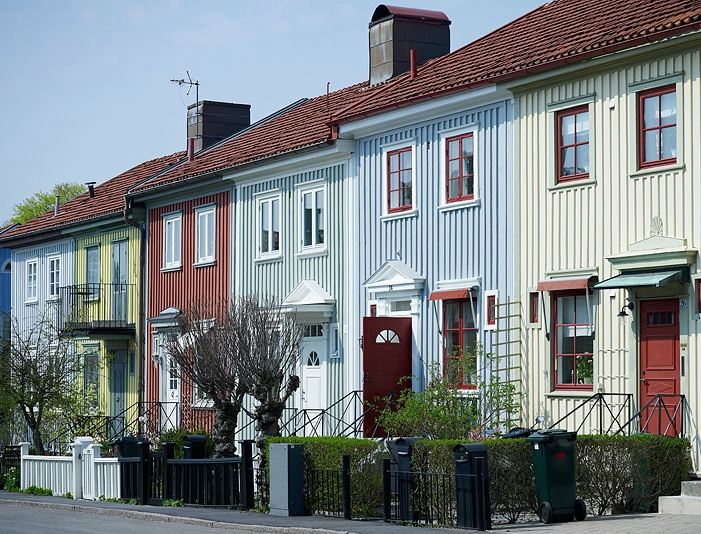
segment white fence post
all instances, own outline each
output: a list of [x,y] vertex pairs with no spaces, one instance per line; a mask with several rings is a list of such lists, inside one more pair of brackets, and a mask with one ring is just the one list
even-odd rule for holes
[[21,474],[20,483],[20,489],[23,490],[28,487],[26,483],[27,477],[26,470],[24,467],[24,458],[29,455],[29,448],[32,443],[26,442],[20,442],[19,445],[21,449],[20,470],[20,476]]
[[73,493],[73,500],[82,499],[82,481],[83,471],[82,466],[83,442],[76,440],[73,444],[73,478],[72,485]]

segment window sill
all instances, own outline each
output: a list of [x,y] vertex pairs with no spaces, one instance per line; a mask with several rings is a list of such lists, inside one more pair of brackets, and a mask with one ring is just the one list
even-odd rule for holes
[[305,249],[301,251],[296,253],[296,257],[302,259],[306,258],[321,257],[328,256],[328,250],[325,246],[324,248],[313,248]]
[[546,398],[587,398],[593,395],[593,386],[589,389],[580,389],[554,390],[550,392],[545,394]]
[[414,209],[395,213],[389,213],[381,216],[380,219],[382,222],[386,222],[394,220],[413,218],[418,218],[418,210]]
[[686,166],[682,163],[675,163],[677,164],[665,165],[661,165],[657,167],[648,167],[629,173],[628,178],[635,179],[657,174],[673,172],[678,171],[685,171]]
[[278,255],[270,256],[263,256],[259,257],[254,260],[256,264],[272,263],[276,262],[280,262],[284,259],[283,258],[282,254]]
[[163,267],[161,270],[162,273],[170,272],[174,272],[182,270],[182,266],[180,264],[179,266],[167,267]]
[[477,198],[469,200],[441,204],[437,208],[439,212],[444,212],[457,210],[462,209],[480,207],[481,203],[480,199]]
[[576,180],[568,181],[556,184],[549,187],[548,188],[549,191],[556,191],[564,189],[568,189],[580,187],[586,187],[598,185],[596,179],[590,178],[588,179]]
[[197,262],[193,264],[193,267],[197,268],[201,267],[205,267],[212,266],[216,265],[216,261],[217,260],[213,259],[212,260]]
[[214,404],[212,400],[207,399],[204,399],[196,401],[191,405],[193,409],[200,409],[202,410],[209,409],[207,410],[214,409]]
[[26,300],[24,304],[28,306],[35,305],[39,304],[38,303],[38,299],[29,299],[31,300]]

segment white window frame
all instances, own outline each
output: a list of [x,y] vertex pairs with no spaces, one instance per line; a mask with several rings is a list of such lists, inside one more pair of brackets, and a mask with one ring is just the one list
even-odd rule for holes
[[[210,265],[216,261],[216,207],[214,204],[195,207],[195,266]],[[209,236],[211,228],[211,240]]]
[[26,302],[38,302],[38,265],[39,263],[37,258],[26,260],[25,267],[25,278]]
[[[480,205],[480,190],[479,186],[481,174],[479,151],[479,123],[472,123],[458,128],[453,128],[444,130],[439,133],[439,170],[441,194],[440,193],[441,205],[438,207],[440,211],[450,211]],[[472,134],[473,144],[473,198],[459,201],[448,202],[447,193],[447,165],[446,158],[447,140],[468,134]]]
[[[381,197],[382,205],[381,214],[382,212],[381,220],[384,221],[414,217],[418,217],[418,204],[421,200],[420,193],[420,182],[418,174],[417,163],[416,159],[417,147],[415,138],[411,138],[399,142],[383,145],[381,149],[381,174],[382,180],[381,189],[382,193]],[[404,149],[411,148],[412,174],[412,200],[411,209],[394,212],[389,211],[389,189],[388,157],[389,153]]]
[[[282,257],[283,239],[282,208],[282,194],[277,190],[276,192],[258,196],[257,199],[256,223],[257,231],[257,245],[258,259],[274,259]],[[279,237],[277,250],[271,250],[263,251],[263,208],[265,204],[269,205],[268,222],[271,234],[272,235],[273,224],[274,220],[274,202],[277,202],[277,211],[278,231]]]
[[182,265],[182,212],[176,212],[168,214],[162,216],[163,226],[163,270],[173,270],[180,269]]
[[60,296],[61,270],[61,260],[60,255],[47,256],[47,299],[52,300],[57,300]]
[[[316,181],[314,182],[301,185],[298,187],[299,223],[299,246],[300,252],[315,252],[322,251],[327,249],[328,233],[328,200],[327,190],[325,182]],[[312,243],[308,245],[304,244],[305,230],[305,210],[304,201],[306,195],[311,195],[313,215],[311,223]],[[323,210],[321,216],[321,223],[324,231],[323,242],[320,243],[316,241],[318,234],[317,217],[315,215],[318,208],[316,202],[319,191],[323,196]]]

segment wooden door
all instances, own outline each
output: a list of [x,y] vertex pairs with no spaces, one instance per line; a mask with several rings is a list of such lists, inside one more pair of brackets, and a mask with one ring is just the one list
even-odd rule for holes
[[[401,378],[412,376],[412,347],[411,318],[367,317],[363,317],[363,401],[376,406],[385,404],[383,399],[392,392],[396,392],[411,387],[411,379],[400,383]],[[380,428],[376,429],[376,419],[379,413],[373,410],[365,418],[363,427],[366,435],[385,436],[384,430]]]
[[640,408],[649,405],[641,415],[641,430],[657,434],[676,436],[681,430],[681,418],[677,410],[679,403],[680,383],[679,299],[659,300],[641,301],[640,315]]

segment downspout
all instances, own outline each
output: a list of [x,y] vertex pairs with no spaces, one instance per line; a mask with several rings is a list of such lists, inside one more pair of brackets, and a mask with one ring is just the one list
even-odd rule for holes
[[[137,350],[138,358],[137,381],[138,385],[137,394],[137,400],[139,407],[139,416],[144,415],[141,413],[144,400],[145,345],[145,338],[146,282],[145,278],[146,272],[146,228],[133,220],[130,216],[132,212],[132,200],[125,195],[125,205],[123,213],[124,221],[127,225],[138,229],[140,233],[140,253],[138,279],[138,288],[137,335]],[[138,426],[141,427],[141,421]]]

